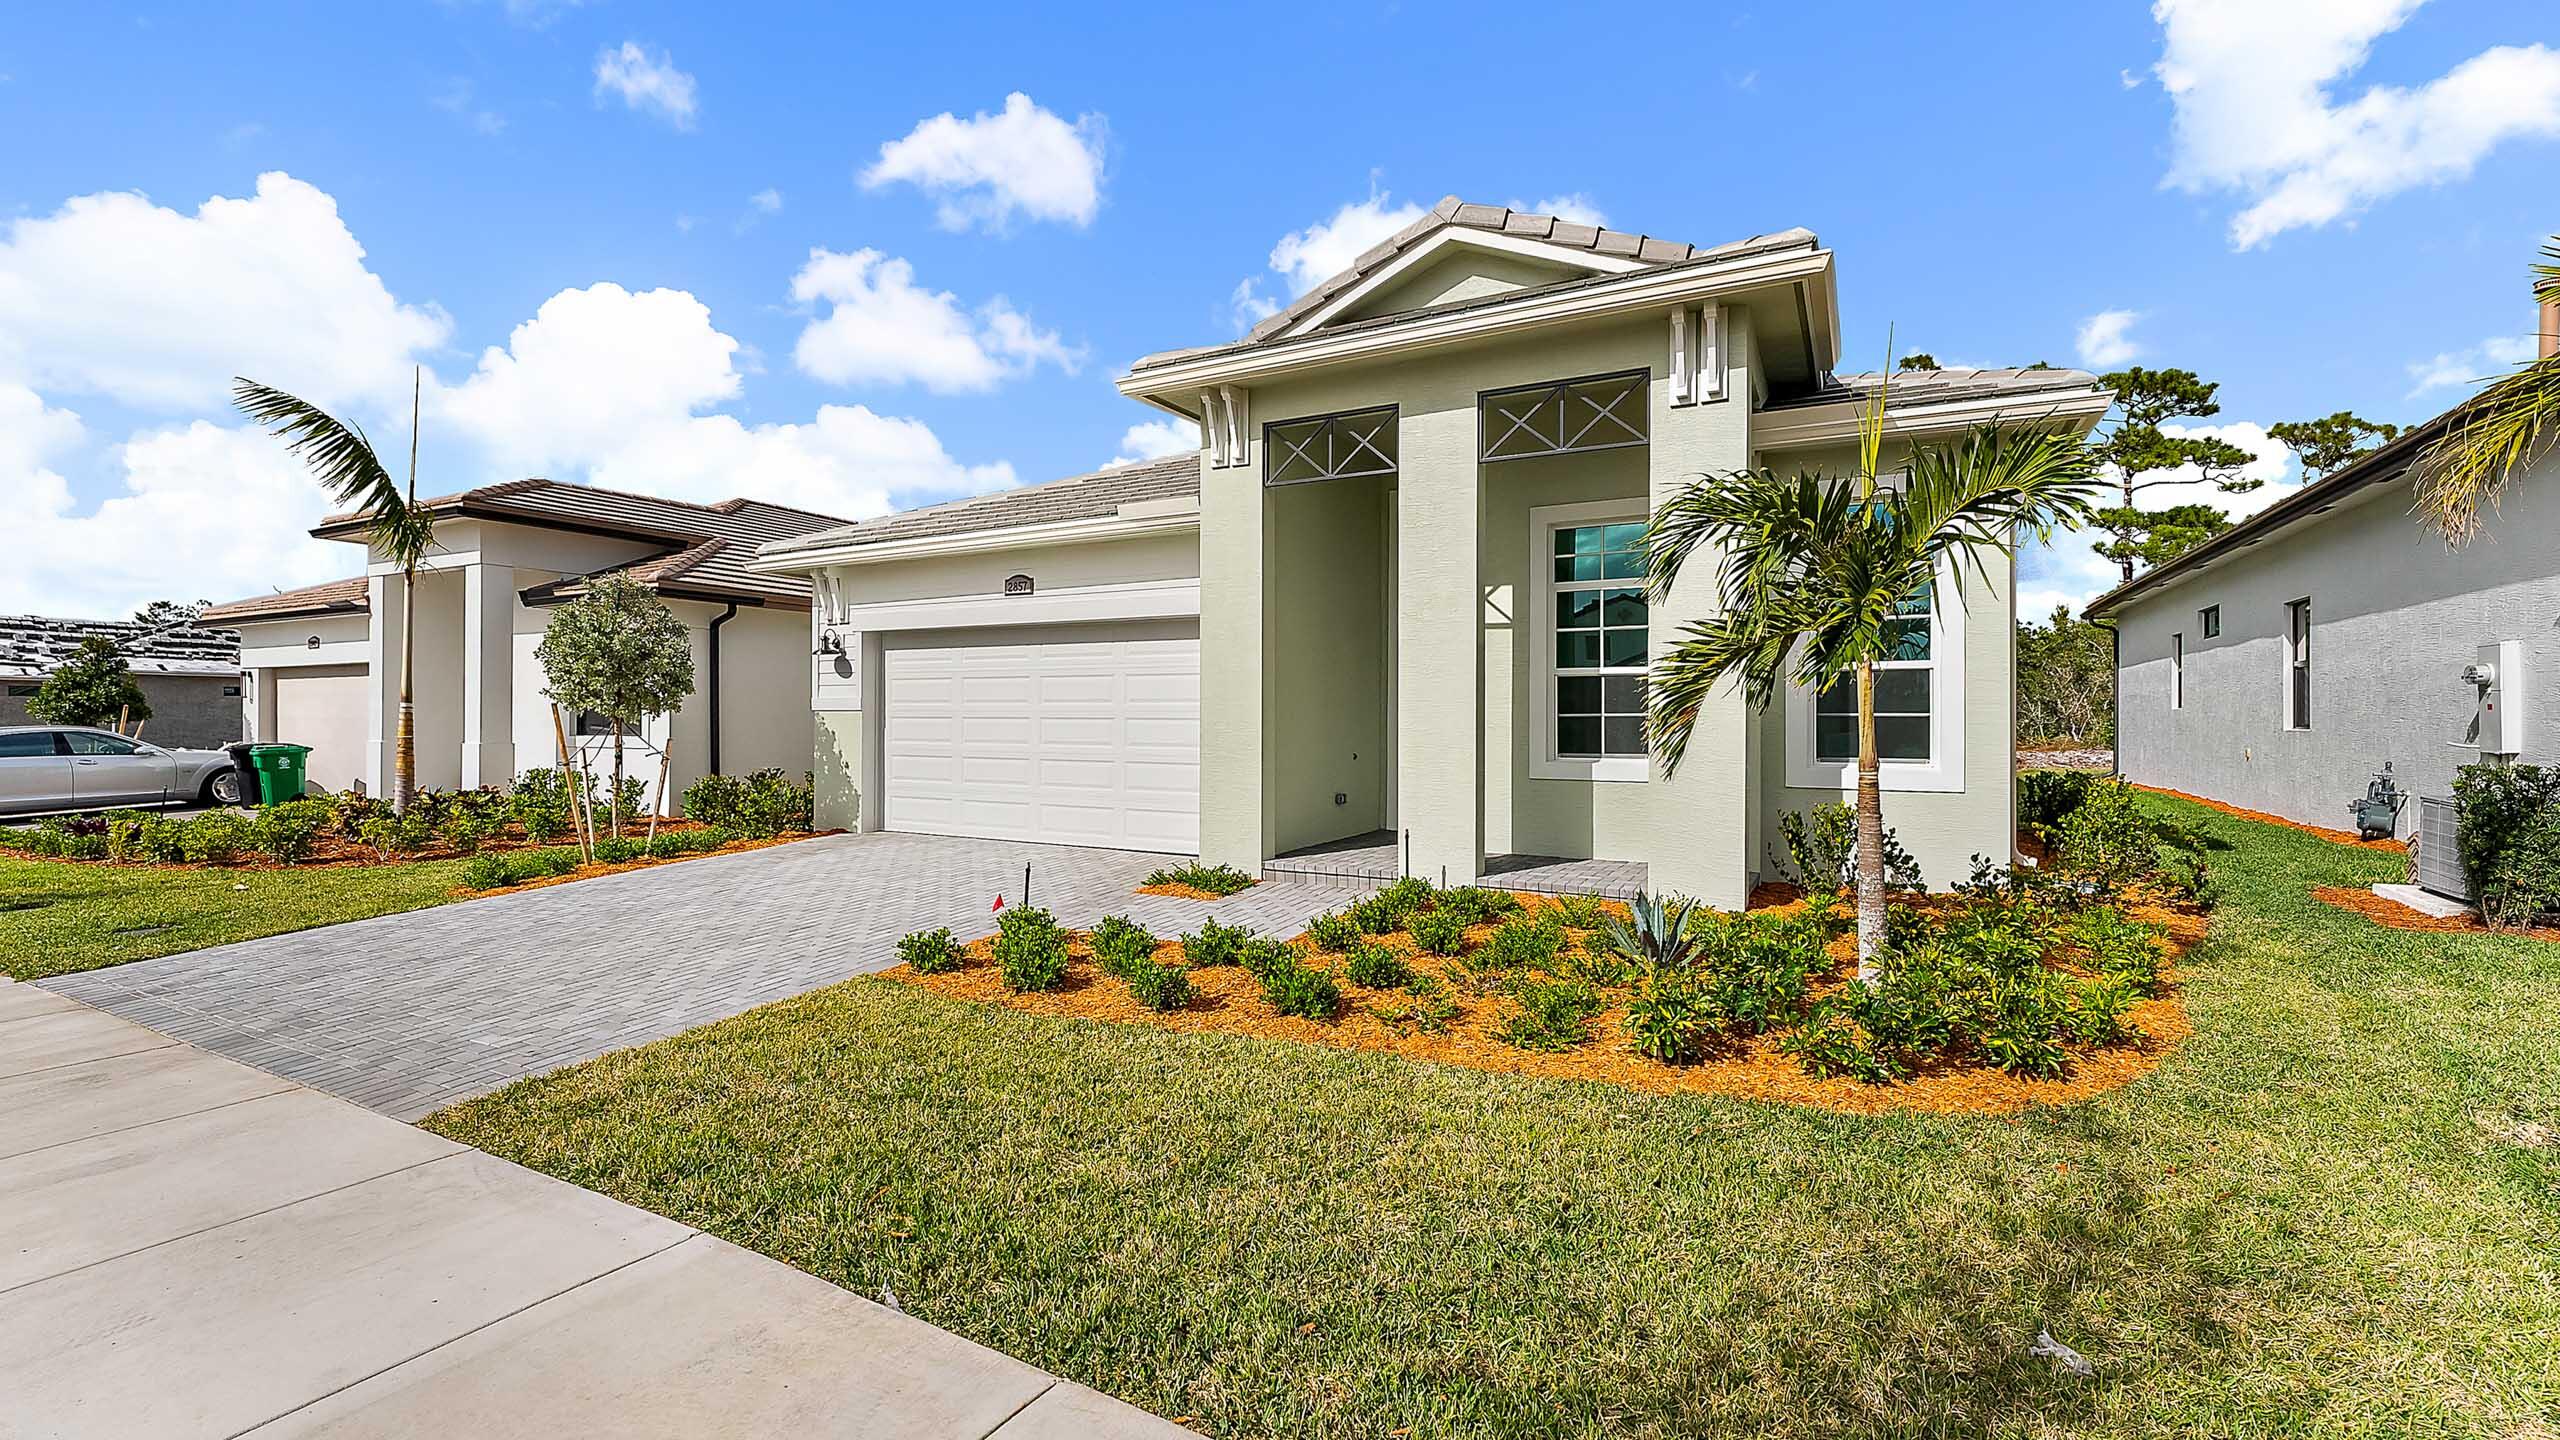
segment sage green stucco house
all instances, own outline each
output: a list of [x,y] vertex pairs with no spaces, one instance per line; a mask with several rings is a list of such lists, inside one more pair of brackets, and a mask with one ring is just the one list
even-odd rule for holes
[[[1731,692],[1703,720],[1676,776],[1646,755],[1641,724],[1645,663],[1714,601],[1713,564],[1695,562],[1674,593],[1650,603],[1642,588],[1641,528],[1652,506],[1691,477],[1747,466],[1843,466],[1876,377],[1838,376],[1834,256],[1802,229],[1706,248],[1451,200],[1233,343],[1148,355],[1118,382],[1123,393],[1202,425],[1200,452],[910,512],[768,544],[757,567],[813,577],[821,820],[829,824],[1193,853],[1212,863],[1467,880],[1543,857],[1627,864],[1579,868],[1736,906],[1771,863],[1779,814],[1841,796],[1851,784],[1852,727],[1822,698],[1797,692],[1760,714]],[[1941,577],[1882,684],[1888,821],[1936,882],[1960,875],[1975,852],[2006,859],[2012,840],[2012,567]],[[2045,370],[1908,372],[1893,378],[1888,421],[1894,447],[1996,421],[2088,429],[2109,399],[2089,374]]]

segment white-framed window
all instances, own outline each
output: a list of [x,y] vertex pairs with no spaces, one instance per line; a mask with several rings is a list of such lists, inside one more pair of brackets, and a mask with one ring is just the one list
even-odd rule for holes
[[2305,597],[2286,603],[2287,621],[2284,682],[2285,728],[2292,730],[2310,730],[2312,721],[2311,696],[2311,599]]
[[1630,500],[1535,508],[1530,515],[1531,646],[1534,653],[1530,768],[1533,778],[1641,782],[1651,775],[1644,725],[1651,633],[1644,540],[1648,517],[1644,500]]
[[2184,635],[2180,632],[2173,632],[2171,639],[2170,670],[2170,709],[2183,709]]
[[2200,635],[2206,639],[2218,638],[2222,632],[2221,612],[2219,604],[2204,606],[2199,612]]
[[[1881,784],[1888,790],[1951,792],[1963,790],[1963,654],[1964,604],[1952,563],[1942,565],[1936,580],[1907,598],[1891,625],[1889,656],[1874,665],[1877,734]],[[1817,695],[1803,685],[1789,685],[1785,698],[1787,784],[1790,788],[1852,790],[1856,783],[1856,692],[1854,675],[1839,678]]]

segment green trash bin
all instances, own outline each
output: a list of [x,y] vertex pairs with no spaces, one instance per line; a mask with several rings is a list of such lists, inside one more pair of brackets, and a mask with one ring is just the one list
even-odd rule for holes
[[311,747],[295,744],[259,744],[251,747],[251,762],[257,773],[257,787],[260,804],[269,805],[304,798],[306,791],[305,767]]

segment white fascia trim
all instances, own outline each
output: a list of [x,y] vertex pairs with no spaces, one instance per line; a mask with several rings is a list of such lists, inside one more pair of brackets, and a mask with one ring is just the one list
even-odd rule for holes
[[1554,754],[1554,691],[1556,680],[1550,535],[1559,527],[1643,520],[1649,518],[1646,500],[1634,498],[1531,508],[1528,517],[1530,553],[1528,573],[1531,596],[1532,651],[1536,657],[1531,673],[1529,773],[1532,779],[1585,781],[1599,783],[1642,783],[1651,780],[1651,756],[1565,757]]
[[1832,251],[1817,248],[1781,252],[1714,264],[1655,267],[1563,294],[1535,294],[1447,313],[1417,312],[1411,319],[1378,329],[1324,332],[1160,366],[1121,377],[1114,384],[1125,395],[1163,405],[1155,396],[1197,396],[1203,387],[1223,383],[1248,383],[1293,371],[1341,362],[1388,357],[1568,322],[1686,303],[1774,285],[1827,280],[1833,266]]
[[867,603],[846,607],[843,628],[860,633],[970,628],[988,628],[1107,621],[1198,617],[1200,610],[1200,585],[1196,578],[1080,587],[1020,596],[985,594]]
[[[1887,410],[1886,434],[1905,437],[1963,432],[1985,424],[2059,424],[2085,432],[2103,417],[2113,400],[2106,392],[2062,392],[2004,397],[1983,397]],[[1761,411],[1753,417],[1753,444],[1760,449],[1784,449],[1850,443],[1858,440],[1861,401],[1844,402],[1775,412]]]
[[824,566],[876,564],[934,556],[993,552],[1196,531],[1200,522],[1196,501],[1185,509],[1160,513],[1126,514],[990,530],[972,531],[871,544],[841,544],[788,550],[758,557],[747,566],[751,574],[802,575]]
[[1507,253],[1564,264],[1591,274],[1617,274],[1649,267],[1631,257],[1611,256],[1525,237],[1453,226],[1437,232],[1314,311],[1286,327],[1277,338],[1292,338],[1319,329],[1386,286],[1452,247],[1460,246]]
[[[1879,784],[1885,792],[1960,793],[1966,790],[1964,764],[1965,716],[1964,639],[1968,613],[1956,559],[1942,561],[1932,590],[1937,602],[1932,618],[1932,666],[1936,677],[1933,688],[1931,759],[1927,762],[1880,760]],[[1813,690],[1790,681],[1784,697],[1785,784],[1787,788],[1832,791],[1846,797],[1854,796],[1857,786],[1857,762],[1817,760]]]

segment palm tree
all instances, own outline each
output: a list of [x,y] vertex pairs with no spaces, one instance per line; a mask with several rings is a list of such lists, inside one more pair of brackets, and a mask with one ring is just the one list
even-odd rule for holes
[[[2483,504],[2494,507],[2504,484],[2560,441],[2560,355],[2545,354],[2495,382],[2453,412],[2446,432],[2428,446],[2417,461],[2416,503],[2421,514],[2454,544],[2463,544],[2478,532]],[[2554,325],[2560,303],[2560,236],[2543,247],[2543,261],[2531,267],[2544,330]]]
[[235,376],[234,403],[248,417],[268,427],[307,464],[337,504],[364,518],[370,544],[401,568],[403,590],[400,690],[395,746],[394,807],[405,814],[415,794],[414,709],[414,628],[416,571],[435,539],[432,515],[415,504],[419,378],[413,377],[413,430],[407,491],[395,482],[360,429],[287,392]]
[[1676,770],[1703,706],[1719,684],[1738,677],[1750,702],[1765,708],[1786,680],[1820,691],[1845,676],[1854,678],[1857,706],[1856,863],[1860,970],[1869,975],[1885,929],[1885,872],[1875,711],[1875,661],[1892,657],[1896,622],[1913,596],[1927,594],[1943,564],[1962,559],[1987,581],[1982,555],[2007,549],[2020,529],[2042,533],[2089,516],[2100,489],[2087,447],[2053,430],[1980,430],[1958,444],[1916,450],[1900,487],[1879,485],[1883,400],[1881,392],[1861,426],[1860,460],[1853,475],[1802,473],[1788,480],[1762,468],[1696,479],[1662,504],[1651,525],[1650,586],[1658,601],[1702,545],[1720,553],[1720,613],[1689,625],[1653,668],[1647,731],[1666,774]]

